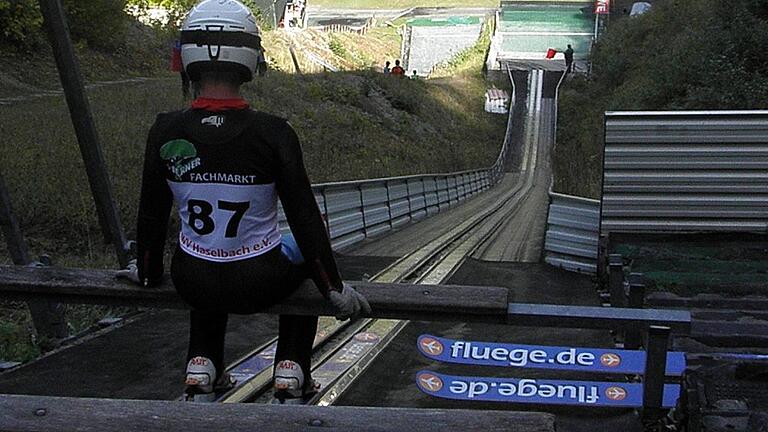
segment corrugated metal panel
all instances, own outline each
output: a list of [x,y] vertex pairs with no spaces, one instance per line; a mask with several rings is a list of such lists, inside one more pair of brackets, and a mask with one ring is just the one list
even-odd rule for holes
[[600,201],[554,193],[550,193],[550,202],[547,231],[545,238],[545,261],[550,264],[571,271],[595,274],[598,251],[598,235],[600,216]]
[[331,239],[336,239],[351,233],[357,233],[363,235],[364,224],[360,191],[357,189],[333,188],[325,191],[326,206],[327,212],[327,220]]
[[603,234],[613,232],[695,232],[699,231],[764,232],[768,229],[768,111],[689,111],[685,112],[607,112],[605,119],[605,148],[601,230]]
[[360,187],[360,193],[362,194],[363,208],[363,213],[365,225],[365,237],[371,237],[377,235],[390,229],[390,223],[389,225],[390,215],[388,205],[388,196],[385,182],[362,185]]

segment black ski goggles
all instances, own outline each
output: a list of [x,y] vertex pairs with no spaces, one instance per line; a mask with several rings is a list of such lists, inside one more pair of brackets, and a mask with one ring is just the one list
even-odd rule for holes
[[204,30],[193,30],[189,31],[182,31],[180,39],[181,44],[194,44],[200,46],[206,45],[213,46],[245,47],[257,50],[261,50],[261,39],[259,36],[244,32],[235,32],[216,30],[218,31]]

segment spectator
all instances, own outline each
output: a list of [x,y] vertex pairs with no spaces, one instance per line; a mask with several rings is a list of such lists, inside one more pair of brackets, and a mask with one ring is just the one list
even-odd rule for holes
[[413,70],[412,74],[411,79],[415,80],[418,79],[417,70]]
[[391,72],[390,66],[390,62],[386,60],[385,65],[383,69],[383,73],[386,75],[389,75]]
[[565,61],[566,67],[566,73],[568,73],[572,72],[573,66],[573,61],[574,51],[571,46],[572,45],[568,44],[567,48],[564,52]]
[[400,66],[400,60],[396,60],[395,62],[395,66],[391,70],[391,74],[400,78],[404,78],[405,74],[405,72],[404,68]]

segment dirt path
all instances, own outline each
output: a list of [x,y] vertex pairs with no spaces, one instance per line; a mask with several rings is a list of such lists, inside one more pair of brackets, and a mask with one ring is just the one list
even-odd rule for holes
[[[28,90],[28,94],[17,96],[0,98],[0,106],[6,106],[47,97],[59,97],[63,95],[63,90],[42,90],[37,88],[20,82],[14,78],[0,72],[0,86],[9,86],[13,88]],[[90,83],[85,85],[86,89],[91,89],[109,86],[131,84],[142,84],[154,81],[171,81],[177,79],[173,77],[136,77],[117,80],[101,81]]]

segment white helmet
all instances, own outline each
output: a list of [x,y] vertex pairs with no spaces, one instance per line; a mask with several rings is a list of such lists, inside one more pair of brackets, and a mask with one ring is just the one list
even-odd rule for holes
[[192,81],[199,81],[200,72],[206,70],[237,70],[243,82],[250,81],[258,65],[258,60],[261,49],[261,33],[254,16],[248,7],[235,0],[204,0],[192,8],[182,24],[181,39],[181,55],[184,68]]

